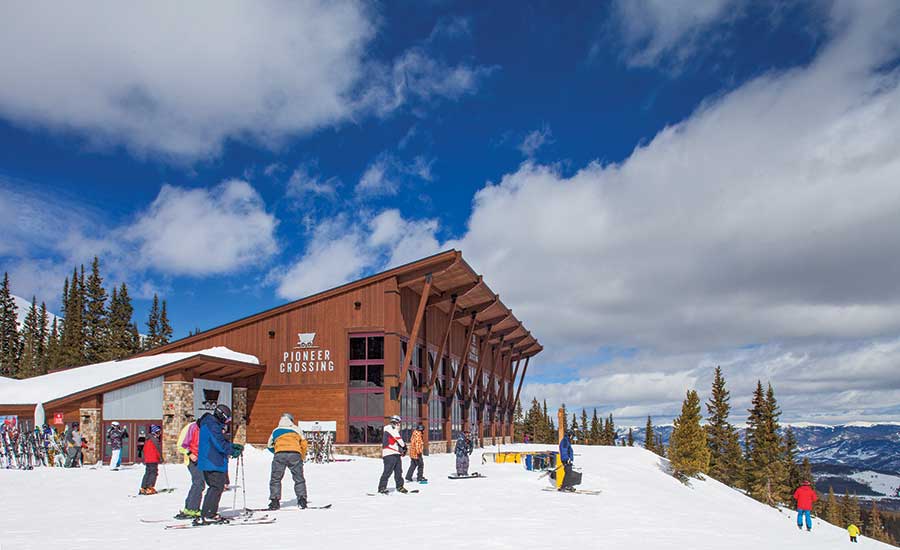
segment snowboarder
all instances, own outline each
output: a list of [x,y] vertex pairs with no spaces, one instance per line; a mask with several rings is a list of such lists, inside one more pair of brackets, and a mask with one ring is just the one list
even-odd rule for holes
[[127,429],[117,421],[113,421],[107,431],[106,436],[111,448],[110,470],[118,470],[121,465],[121,453],[123,440],[129,437]]
[[560,491],[574,492],[575,490],[573,482],[574,478],[572,468],[574,457],[571,441],[575,434],[570,430],[564,436],[559,445],[559,454],[562,464],[564,473],[563,481],[559,488]]
[[469,458],[473,451],[473,447],[469,429],[467,428],[458,436],[454,452],[456,457],[456,470],[457,476],[468,476]]
[[859,536],[860,532],[859,528],[854,524],[850,524],[847,529],[850,539],[852,543],[858,543],[857,537]]
[[813,505],[818,499],[816,492],[811,486],[809,481],[804,480],[794,493],[793,497],[797,502],[797,528],[802,530],[804,516],[807,532],[812,530],[811,512]]
[[427,482],[427,479],[423,477],[424,463],[423,453],[424,451],[424,437],[423,439],[424,426],[420,423],[412,433],[409,445],[409,456],[411,460],[410,465],[405,477],[406,481],[413,482],[413,474],[417,469],[417,474],[416,481],[421,482]]
[[228,458],[234,451],[234,447],[224,434],[226,425],[231,422],[232,416],[230,408],[226,405],[219,403],[212,414],[208,413],[204,414],[198,422],[200,427],[198,445],[198,466],[208,487],[201,509],[201,517],[195,519],[195,523],[217,523],[226,521],[218,513],[219,502],[226,482],[226,475],[228,468]]
[[143,452],[145,471],[141,484],[140,494],[149,495],[156,494],[155,484],[158,476],[158,465],[160,461],[161,449],[161,426],[153,424],[149,430],[150,434],[145,440]]
[[66,434],[65,439],[67,447],[67,458],[65,466],[68,468],[79,467],[81,463],[82,447],[83,442],[81,434],[79,431],[79,424],[76,422],[72,422],[70,428]]
[[203,473],[199,469],[198,462],[199,448],[199,424],[192,420],[182,429],[177,443],[179,451],[185,455],[185,463],[191,478],[191,486],[185,499],[184,508],[174,517],[178,519],[189,519],[201,517],[200,507],[205,485]]
[[268,441],[267,448],[273,455],[269,488],[270,492],[270,502],[268,507],[271,511],[280,509],[281,489],[282,480],[286,469],[290,470],[294,483],[294,490],[299,508],[307,509],[307,494],[303,468],[304,461],[307,453],[308,444],[301,431],[294,423],[294,418],[290,413],[284,412],[277,427],[273,431]]
[[407,447],[399,431],[401,419],[397,414],[390,417],[390,423],[384,427],[383,434],[383,443],[382,456],[384,469],[379,482],[378,491],[383,494],[387,494],[387,482],[393,472],[396,490],[401,493],[409,492],[404,488],[403,484],[402,461],[401,457],[406,451]]

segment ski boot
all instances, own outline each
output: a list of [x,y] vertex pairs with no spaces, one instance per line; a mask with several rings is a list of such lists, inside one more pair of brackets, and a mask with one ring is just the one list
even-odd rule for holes
[[380,494],[387,495],[389,494],[389,492],[386,488],[384,489],[379,489],[378,491]]
[[199,517],[200,513],[199,511],[191,510],[185,508],[175,515],[173,519],[182,520],[186,520],[193,519]]
[[149,487],[144,491],[146,491],[145,494],[148,495],[153,495],[157,494],[157,490],[153,487]]
[[279,499],[271,499],[269,504],[268,506],[268,510],[279,510],[280,508],[280,503]]
[[214,516],[206,518],[202,517],[195,518],[192,523],[197,526],[202,525],[221,524],[225,524],[230,523],[230,520],[224,517],[219,514],[215,514]]
[[298,500],[298,507],[301,509],[307,509],[308,506],[306,497],[300,497]]
[[397,487],[397,492],[405,494],[409,492],[405,487],[399,487],[398,489]]

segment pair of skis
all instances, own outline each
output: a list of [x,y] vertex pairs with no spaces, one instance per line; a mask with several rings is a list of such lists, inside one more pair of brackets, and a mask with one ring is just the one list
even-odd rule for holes
[[[384,495],[386,496],[392,494],[397,493],[396,489],[388,489],[386,493],[374,492],[376,493],[365,493],[369,496],[373,496]],[[412,490],[408,490],[405,494],[415,494],[420,492],[417,488]],[[399,494],[404,494],[403,492]]]
[[544,491],[548,491],[564,493],[570,493],[588,495],[599,495],[603,492],[599,490],[577,489],[573,491],[562,491],[558,489],[550,487],[546,487],[541,489]]
[[473,472],[473,473],[465,475],[448,475],[448,479],[464,479],[483,478],[488,477],[484,475],[477,472]]

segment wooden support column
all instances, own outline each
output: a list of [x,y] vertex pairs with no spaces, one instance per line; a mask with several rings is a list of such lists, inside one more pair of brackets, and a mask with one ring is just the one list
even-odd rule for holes
[[512,404],[513,408],[518,404],[522,387],[523,382],[526,374],[530,359],[530,356],[526,358],[526,360],[519,382],[518,388],[515,395],[515,398]]
[[435,365],[432,369],[431,377],[424,392],[430,395],[438,376],[442,362],[443,357],[451,332],[453,321],[453,317],[456,311],[457,301],[455,294],[451,299],[452,300],[450,312],[448,316],[449,321],[448,322],[440,345],[438,349],[438,353],[435,361]]
[[[458,369],[448,395],[454,397],[460,380],[468,367],[470,349],[474,335],[475,319],[477,313],[473,312],[471,314],[471,322],[466,336],[462,361]],[[468,388],[468,384],[464,384],[463,395],[465,397]],[[468,382],[468,375],[466,374],[466,379]]]
[[[384,413],[386,418],[400,413],[400,400],[391,398],[391,389],[398,386],[401,363],[401,342],[400,335],[403,330],[401,315],[401,298],[396,276],[385,281],[384,290],[385,339],[384,344],[384,383],[385,387],[384,402]],[[343,443],[349,442],[349,426],[347,431],[339,441]]]
[[399,379],[397,389],[397,398],[399,401],[400,396],[412,358],[415,348],[425,311],[432,284],[432,276],[430,273],[425,276],[425,282],[416,315],[407,345],[407,351],[399,375]]

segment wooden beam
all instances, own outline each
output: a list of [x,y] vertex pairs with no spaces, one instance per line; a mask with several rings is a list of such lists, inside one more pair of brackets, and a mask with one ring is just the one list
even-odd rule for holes
[[458,369],[452,385],[449,392],[444,396],[453,399],[463,372],[468,368],[470,349],[474,335],[474,318],[476,314],[473,311],[472,316],[473,321],[467,329],[467,331],[462,361]]
[[[506,336],[518,330],[518,326],[511,328],[494,333],[491,340],[493,342],[502,340]],[[510,345],[509,343],[507,340],[507,344]]]
[[[478,368],[475,374],[475,382],[480,389],[482,383],[481,381],[483,368],[485,363],[484,353],[487,347],[487,341],[490,337],[492,327],[488,327],[488,334],[482,341],[482,348],[479,352],[479,363]],[[467,396],[466,401],[471,401],[475,387],[474,385],[470,385],[469,391]]]
[[[436,275],[440,275],[459,264],[461,257],[461,253],[457,252],[453,260],[444,267],[437,268],[434,266],[427,266],[413,272],[397,276],[398,287],[401,288],[409,287],[418,282],[424,277],[431,278]],[[422,293],[427,295],[429,293]]]
[[483,283],[482,276],[479,275],[476,281],[445,290],[440,293],[433,296],[429,299],[428,306],[432,306],[444,303],[453,299],[462,297]]
[[515,366],[514,366],[511,379],[509,381],[509,387],[506,395],[504,398],[503,405],[506,410],[509,410],[509,406],[512,401],[515,382],[521,363],[521,359],[516,358],[515,362]]
[[519,382],[517,392],[516,390],[515,398],[511,404],[511,407],[514,409],[517,404],[518,404],[523,383],[525,375],[526,375],[530,360],[530,357],[527,357],[525,362]]
[[411,363],[425,311],[428,298],[432,284],[433,277],[430,273],[425,276],[425,281],[422,293],[413,325],[407,344],[407,349],[400,375],[398,387],[398,399],[406,379],[407,373]]
[[436,365],[432,366],[432,374],[429,382],[424,392],[429,396],[437,379],[440,368],[441,370],[443,356],[449,339],[453,323],[453,318],[457,305],[457,299],[455,294],[452,299],[450,313],[449,311],[448,321],[444,335],[440,345],[436,359]]
[[455,321],[466,317],[473,312],[477,314],[493,305],[498,301],[495,299],[491,299],[491,300],[484,302],[479,303],[464,309],[456,314]]
[[496,392],[494,386],[494,380],[498,370],[502,369],[503,359],[501,348],[503,344],[503,337],[501,336],[499,345],[495,347],[492,357],[492,367],[488,382],[488,395],[491,403],[495,403],[495,396]]
[[498,325],[507,319],[512,316],[511,312],[508,312],[503,315],[499,316],[479,322],[476,326],[476,331],[479,331],[492,325]]

